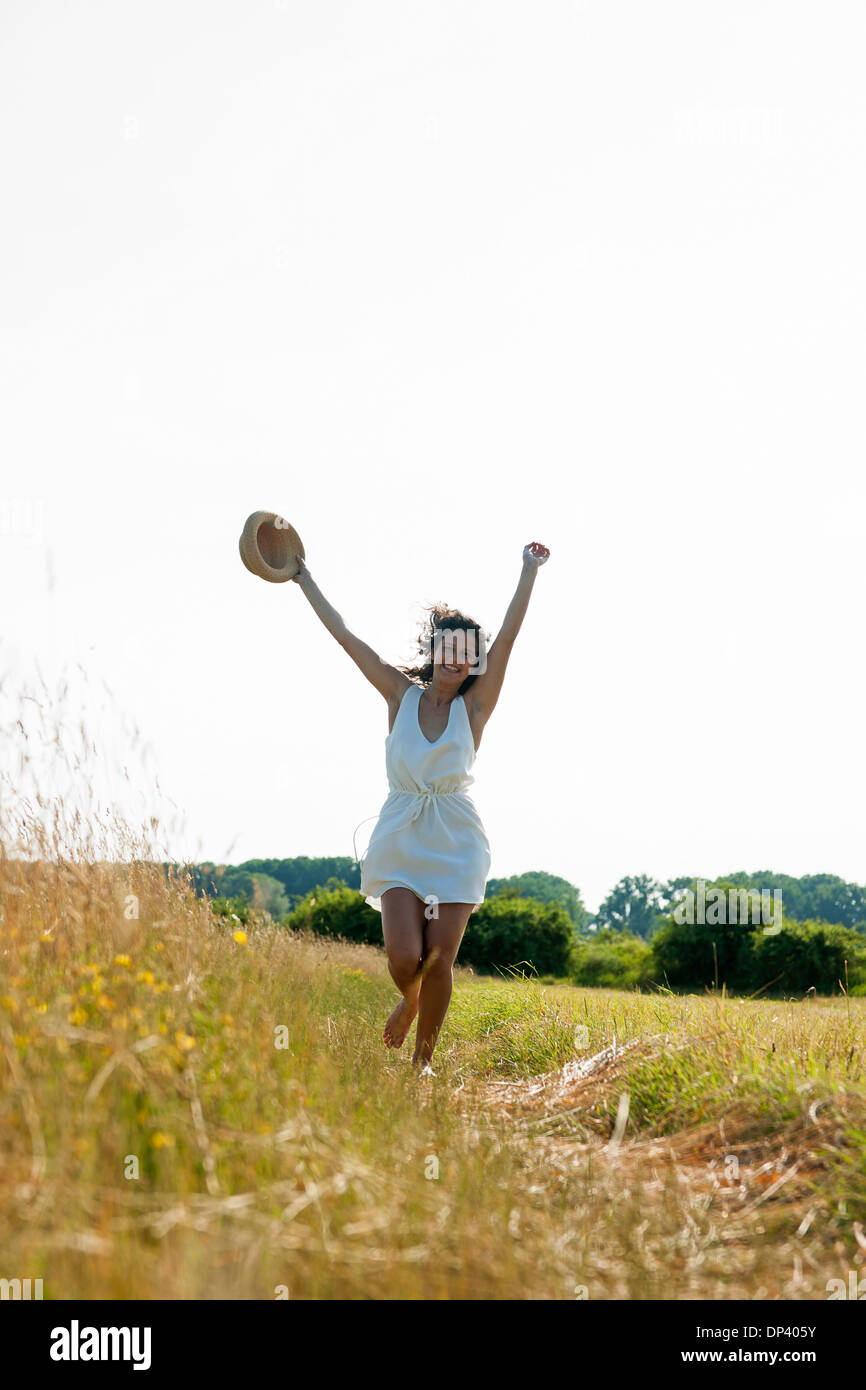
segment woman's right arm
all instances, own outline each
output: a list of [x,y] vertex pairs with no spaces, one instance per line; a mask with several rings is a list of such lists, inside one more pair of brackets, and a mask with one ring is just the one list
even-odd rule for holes
[[300,568],[292,581],[298,584],[314,611],[328,631],[350,656],[371,684],[391,703],[398,704],[405,690],[412,682],[403,672],[383,661],[373,649],[348,629],[342,617],[323,595],[300,556],[296,556]]

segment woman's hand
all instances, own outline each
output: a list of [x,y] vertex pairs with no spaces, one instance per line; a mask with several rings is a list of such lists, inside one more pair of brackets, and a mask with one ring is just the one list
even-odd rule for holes
[[298,565],[298,570],[296,574],[291,577],[291,582],[301,582],[305,579],[311,578],[310,573],[305,564],[303,557],[296,553],[294,557]]
[[550,550],[542,544],[537,542],[532,542],[527,545],[523,552],[523,562],[524,566],[533,570],[538,568],[546,562],[550,555]]

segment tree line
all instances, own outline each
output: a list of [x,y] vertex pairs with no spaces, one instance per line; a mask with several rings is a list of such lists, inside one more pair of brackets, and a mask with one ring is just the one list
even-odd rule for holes
[[[588,912],[577,885],[543,870],[488,881],[485,901],[473,915],[459,954],[461,962],[484,972],[527,966],[541,977],[567,979],[578,984],[623,988],[726,989],[738,992],[781,994],[866,992],[866,887],[826,873],[796,877],[764,871],[700,880],[688,876],[660,882],[646,875],[624,877],[613,887],[596,913]],[[216,914],[245,921],[254,911],[263,911],[284,926],[381,945],[381,917],[360,897],[360,867],[349,857],[254,859],[237,866],[187,865],[198,893],[211,897]],[[677,906],[687,892],[696,893],[700,881],[719,898],[754,893],[782,893],[782,919],[768,931],[762,921],[724,921],[708,912],[706,922],[678,920]]]

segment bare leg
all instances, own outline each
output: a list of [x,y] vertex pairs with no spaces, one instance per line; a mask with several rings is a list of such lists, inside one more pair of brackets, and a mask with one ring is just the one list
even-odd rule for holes
[[438,919],[424,920],[424,949],[425,961],[419,999],[419,1009],[413,1065],[424,1066],[429,1064],[451,997],[453,985],[453,964],[474,905],[470,903],[438,903]]
[[402,996],[386,1023],[382,1037],[387,1047],[401,1047],[418,1010],[418,1001],[421,984],[421,960],[423,945],[424,904],[410,889],[401,887],[395,887],[385,891],[381,897],[383,933],[388,960],[389,971]]

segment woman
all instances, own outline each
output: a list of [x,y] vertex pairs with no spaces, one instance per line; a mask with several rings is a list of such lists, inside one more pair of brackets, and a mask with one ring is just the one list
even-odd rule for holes
[[370,905],[380,911],[390,972],[402,996],[385,1024],[383,1039],[389,1047],[401,1047],[414,1020],[418,1016],[413,1064],[430,1075],[430,1060],[452,995],[452,967],[470,916],[483,900],[491,855],[483,825],[465,788],[474,781],[470,773],[484,728],[498,700],[510,652],[526,612],[538,568],[549,558],[549,548],[534,542],[524,548],[522,573],[499,633],[487,652],[479,625],[459,611],[436,605],[430,612],[429,630],[419,641],[427,662],[413,669],[387,665],[368,645],[352,633],[318,588],[300,556],[296,580],[321,621],[388,703],[389,733],[386,742],[386,764],[390,789],[371,837],[362,868],[361,889]]

